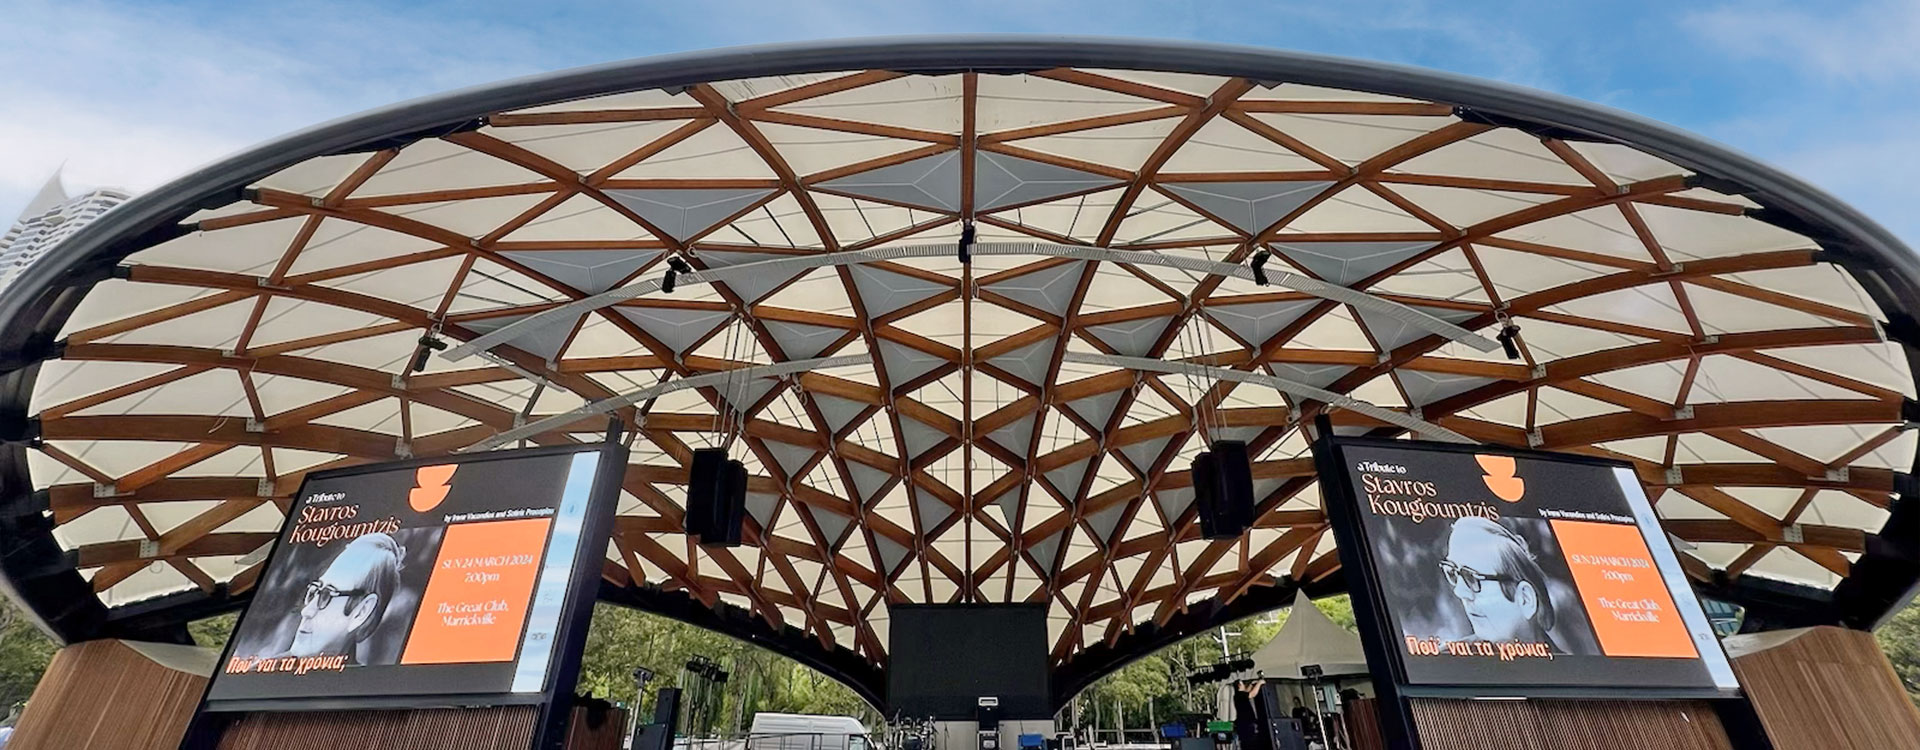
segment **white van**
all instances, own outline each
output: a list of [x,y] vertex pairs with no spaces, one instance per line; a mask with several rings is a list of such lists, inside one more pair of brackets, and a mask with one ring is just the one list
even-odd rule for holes
[[747,750],[874,750],[868,736],[868,730],[862,723],[852,717],[761,712],[754,715],[747,740]]

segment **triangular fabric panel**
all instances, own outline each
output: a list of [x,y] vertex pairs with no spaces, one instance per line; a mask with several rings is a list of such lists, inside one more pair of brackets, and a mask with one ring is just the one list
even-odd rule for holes
[[1018,419],[988,434],[989,439],[1005,448],[1013,454],[1022,456],[1026,455],[1032,437],[1037,415],[1029,415]]
[[852,519],[840,514],[811,506],[809,510],[823,535],[830,549],[837,550],[844,538],[847,530],[852,525]]
[[1093,530],[1099,543],[1104,546],[1112,544],[1114,534],[1126,509],[1126,503],[1117,504],[1086,517],[1086,522]]
[[745,379],[736,379],[716,387],[717,393],[737,412],[743,413],[749,410],[777,385],[778,381],[770,378],[749,378]]
[[1165,518],[1171,521],[1180,517],[1194,502],[1194,490],[1190,487],[1183,487],[1157,490],[1154,494],[1155,500],[1161,509]]
[[917,457],[940,443],[948,437],[945,433],[911,418],[903,417],[898,420],[904,444],[910,458]]
[[779,499],[776,495],[756,493],[749,493],[745,499],[745,507],[748,512],[763,528],[767,528],[771,521]]
[[1318,181],[1314,182],[1240,182],[1164,183],[1157,185],[1161,189],[1178,196],[1248,234],[1258,234],[1306,203],[1333,183]]
[[1044,477],[1071,503],[1077,502],[1080,484],[1084,479],[1092,463],[1090,459],[1083,459],[1046,472]]
[[1469,375],[1427,372],[1402,369],[1394,371],[1412,405],[1423,406],[1493,383],[1495,379]]
[[1028,546],[1028,551],[1039,564],[1047,577],[1051,577],[1052,570],[1062,537],[1061,533],[1057,531],[1052,534]]
[[1054,266],[989,284],[985,288],[1013,300],[1058,316],[1064,315],[1080,282],[1086,266],[1085,262],[1071,262]]
[[937,527],[955,513],[954,509],[931,493],[914,486],[911,491],[923,532]]
[[[554,321],[540,324],[528,331],[521,333],[505,343],[509,345],[540,357],[547,361],[556,361],[579,319],[563,317]],[[460,321],[458,325],[481,334],[489,333],[528,317],[528,314]]]
[[1153,346],[1165,331],[1172,317],[1162,316],[1086,327],[1084,331],[1113,349],[1121,356],[1147,356]]
[[875,533],[874,537],[875,543],[874,547],[879,556],[883,566],[882,573],[889,575],[897,569],[908,553],[906,548],[884,535]]
[[1432,243],[1376,242],[1316,242],[1291,244],[1275,243],[1272,248],[1326,281],[1345,286],[1374,275],[1432,247]]
[[527,268],[589,295],[599,294],[613,288],[633,273],[660,255],[659,250],[564,250],[560,251],[508,251],[500,254]]
[[1128,391],[1124,389],[1100,394],[1069,402],[1067,407],[1097,429],[1104,430],[1108,421],[1121,399]]
[[1128,445],[1120,449],[1123,455],[1138,469],[1143,472],[1149,471],[1154,463],[1165,450],[1167,444],[1173,440],[1173,436],[1145,440]]
[[1038,202],[1061,196],[1119,184],[1118,180],[1097,174],[979,149],[975,156],[974,195],[975,211],[990,211],[1001,207]]
[[881,354],[882,363],[885,368],[888,382],[893,388],[898,388],[948,363],[944,358],[883,339],[878,342]]
[[803,468],[817,454],[815,450],[774,440],[762,440],[763,444],[789,478],[798,478]]
[[833,192],[868,198],[879,201],[919,207],[949,213],[959,212],[961,199],[962,162],[958,151],[949,151],[818,183],[816,187]]
[[[1391,352],[1406,344],[1433,334],[1426,329],[1409,324],[1383,314],[1355,308],[1359,318],[1383,352]],[[1479,313],[1472,310],[1415,306],[1422,311],[1448,322],[1458,324],[1476,317]]]
[[992,358],[987,361],[1028,383],[1038,386],[1044,385],[1054,352],[1055,343],[1053,339],[1048,338]]
[[1274,376],[1320,388],[1325,388],[1356,368],[1346,365],[1294,363],[1271,363],[1270,367]]
[[1011,489],[998,496],[994,501],[1001,509],[1005,517],[1006,522],[1011,528],[1017,524],[1016,515],[1020,502],[1021,491],[1017,489]]
[[[721,282],[748,304],[753,303],[807,271],[802,271],[787,273],[775,273],[757,272],[728,278]],[[780,254],[702,250],[699,257],[711,267],[722,268],[734,265],[794,257]]]
[[851,480],[860,496],[858,499],[864,502],[871,502],[875,496],[885,488],[893,475],[856,461],[846,461]]
[[951,289],[948,285],[865,265],[854,265],[849,270],[868,316],[875,319]]
[[827,348],[847,334],[845,329],[765,319],[760,319],[761,323],[788,358],[792,360],[814,359],[820,356]]
[[684,241],[717,226],[773,192],[770,188],[681,188],[677,189],[614,189],[605,191],[606,195],[678,241]]
[[1210,306],[1205,307],[1208,316],[1223,327],[1245,341],[1256,347],[1263,345],[1280,331],[1293,323],[1319,303],[1317,298],[1281,302]]
[[732,316],[731,311],[664,307],[623,307],[613,308],[677,354],[683,354],[716,329],[725,324]]
[[869,405],[846,399],[818,394],[811,394],[810,398],[831,430],[837,434],[867,409]]

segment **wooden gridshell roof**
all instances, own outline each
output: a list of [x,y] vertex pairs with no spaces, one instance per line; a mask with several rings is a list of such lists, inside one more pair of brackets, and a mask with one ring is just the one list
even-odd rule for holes
[[[1046,602],[1055,667],[1082,681],[1144,647],[1231,615],[1342,585],[1299,423],[1322,404],[1251,384],[1067,361],[1071,352],[1182,360],[1297,380],[1414,415],[1480,441],[1631,460],[1698,586],[1777,618],[1870,623],[1911,588],[1911,571],[1882,549],[1914,544],[1899,496],[1914,461],[1910,252],[1869,221],[1791,178],[1664,126],[1549,95],[1393,66],[1240,48],[1097,40],[943,38],[839,43],[677,56],[553,74],[397,106],[294,135],[218,164],[120,208],[35,267],[4,299],[6,584],[53,632],[74,639],[167,626],[244,601],[301,476],[314,469],[446,452],[585,403],[679,378],[800,359],[861,354],[859,363],[670,393],[614,412],[636,436],[604,570],[607,595],[733,613],[724,621],[843,665],[885,665],[889,605],[914,602]],[[1319,296],[1155,264],[1012,255],[904,258],[752,276],[639,297],[539,328],[495,349],[505,363],[430,357],[423,372],[408,372],[426,332],[459,342],[564,303],[662,275],[670,257],[702,269],[794,256],[956,242],[968,221],[983,242],[1031,241],[1235,263],[1267,250],[1271,268],[1367,292],[1490,336],[1507,316],[1520,327],[1518,362]],[[1185,465],[1209,438],[1246,439],[1254,450],[1258,520],[1240,539],[1200,539]],[[689,451],[727,441],[751,472],[746,544],[703,549],[682,532]],[[1331,414],[1341,433],[1399,434],[1383,422],[1343,409]],[[584,418],[531,443],[595,440],[606,421]]]

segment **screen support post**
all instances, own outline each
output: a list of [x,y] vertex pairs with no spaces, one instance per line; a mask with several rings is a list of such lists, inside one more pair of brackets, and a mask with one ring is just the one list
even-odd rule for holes
[[[540,707],[534,737],[534,750],[559,750],[564,747],[572,714],[574,696],[602,568],[602,560],[611,534],[620,485],[627,467],[629,451],[619,443],[622,424],[616,419],[610,422],[590,495],[597,502],[584,517],[568,592],[567,616],[556,633],[555,666],[549,677],[545,701]],[[587,596],[588,602],[582,606],[576,599]]]
[[1315,437],[1311,447],[1327,518],[1334,535],[1341,565],[1351,572],[1345,576],[1363,648],[1374,680],[1378,719],[1389,750],[1422,750],[1409,699],[1401,692],[1399,676],[1393,673],[1395,661],[1384,649],[1391,640],[1387,633],[1387,618],[1370,570],[1371,562],[1363,547],[1359,530],[1357,500],[1339,477],[1343,469],[1339,452],[1333,441],[1333,427],[1329,416],[1323,412],[1314,418]]

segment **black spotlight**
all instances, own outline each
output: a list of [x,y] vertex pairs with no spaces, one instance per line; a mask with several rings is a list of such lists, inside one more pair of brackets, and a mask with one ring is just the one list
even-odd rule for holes
[[661,291],[670,295],[675,289],[677,276],[684,273],[689,273],[693,270],[683,259],[676,257],[670,257],[667,261],[669,268],[662,280]]
[[1266,286],[1270,283],[1263,267],[1270,260],[1271,254],[1264,249],[1258,251],[1251,257],[1250,266],[1255,283],[1260,286]]
[[1501,344],[1508,359],[1513,360],[1520,360],[1522,356],[1517,344],[1516,338],[1520,331],[1520,327],[1508,321],[1496,336],[1496,340]]
[[432,351],[444,351],[448,346],[445,342],[429,333],[421,337],[418,342],[419,348],[414,359],[411,364],[410,372],[417,373],[423,371],[427,365]]
[[970,263],[973,247],[976,241],[976,228],[972,222],[966,222],[963,227],[958,245],[958,258],[963,265]]

